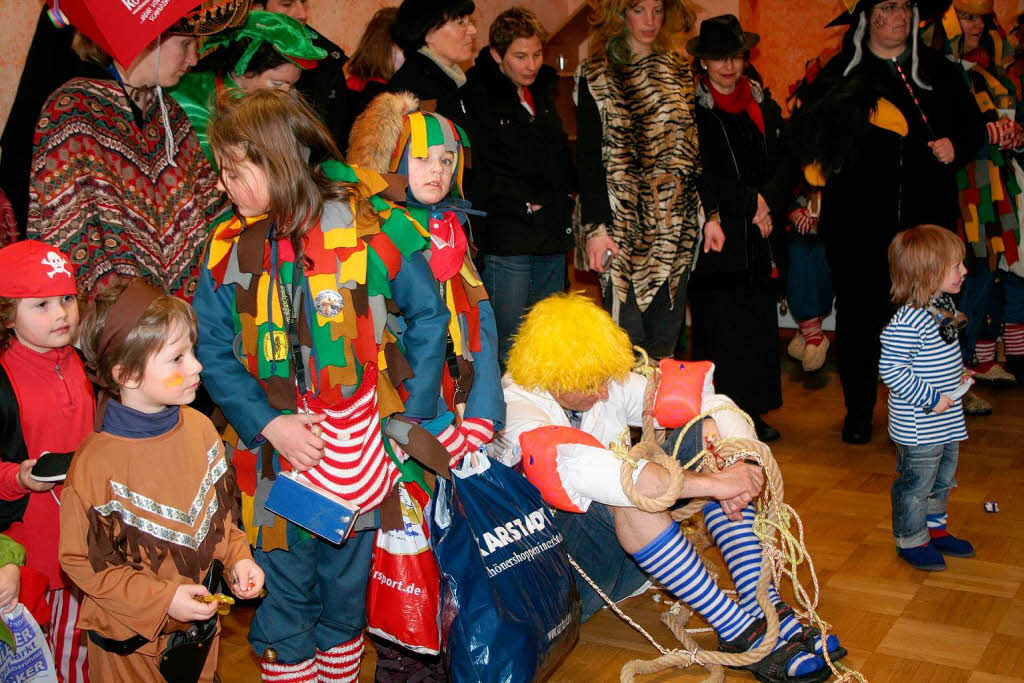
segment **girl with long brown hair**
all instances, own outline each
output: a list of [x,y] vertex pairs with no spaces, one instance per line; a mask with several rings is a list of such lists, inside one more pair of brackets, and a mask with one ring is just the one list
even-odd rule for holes
[[[389,308],[403,311],[406,344],[442,358],[449,315],[438,297],[429,266],[413,245],[424,242],[411,224],[381,223],[368,200],[387,184],[375,172],[347,167],[324,125],[299,96],[278,90],[260,90],[239,99],[226,92],[219,100],[210,125],[210,143],[220,169],[220,182],[234,205],[234,213],[215,226],[194,305],[201,325],[197,353],[204,367],[203,381],[230,424],[224,438],[234,446],[233,462],[241,489],[243,517],[257,563],[267,574],[269,594],[255,613],[249,641],[260,656],[263,680],[311,677],[326,681],[357,681],[366,620],[364,602],[374,541],[376,509],[393,499],[387,495],[408,464],[390,460],[381,441],[382,420],[401,413],[416,420],[433,418],[440,389],[440,367],[422,367],[414,356],[406,360],[386,324]],[[306,532],[263,506],[271,482],[288,469],[360,507],[362,521],[341,547]],[[362,479],[354,501],[320,479],[322,460],[333,463],[339,445],[357,450],[359,464],[372,463],[375,474]]]
[[404,53],[391,38],[391,31],[398,13],[397,7],[385,7],[375,13],[366,27],[352,58],[346,65],[347,78],[346,84],[352,95],[353,120],[374,97],[382,92],[390,79],[405,61]]

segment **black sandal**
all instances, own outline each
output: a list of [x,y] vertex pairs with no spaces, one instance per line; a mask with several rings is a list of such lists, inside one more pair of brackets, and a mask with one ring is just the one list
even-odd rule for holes
[[[791,659],[799,654],[808,653],[818,656],[811,647],[801,642],[789,642],[769,653],[761,661],[738,667],[729,667],[751,671],[757,679],[763,683],[823,683],[833,674],[827,666],[823,666],[821,670],[801,676],[794,677],[789,675],[786,670]],[[766,632],[766,619],[762,618],[755,621],[736,637],[729,641],[719,640],[719,648],[722,652],[735,654],[748,651]]]
[[[816,653],[815,641],[821,638],[821,631],[817,628],[803,623],[797,620],[802,629],[788,640],[803,643]],[[775,607],[780,622],[790,615],[796,618],[793,608],[784,602],[778,602]],[[830,661],[838,661],[848,654],[847,650],[840,644],[837,648],[828,651]]]

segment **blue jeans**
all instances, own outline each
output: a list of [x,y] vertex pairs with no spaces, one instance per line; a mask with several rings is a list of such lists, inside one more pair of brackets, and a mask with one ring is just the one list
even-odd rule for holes
[[789,241],[789,265],[787,281],[787,301],[794,318],[799,321],[828,316],[831,311],[834,297],[831,273],[823,244],[820,238],[815,235],[802,235],[796,234]]
[[1012,273],[1003,271],[1001,275],[1003,280],[1005,297],[1004,316],[1005,323],[1024,323],[1024,278]]
[[[568,512],[552,509],[553,520],[563,537],[564,547],[586,574],[614,601],[625,599],[640,589],[649,579],[632,558],[621,546],[616,535],[614,519],[608,506],[594,501],[585,513]],[[698,445],[703,442],[702,423],[698,423],[683,436],[681,428],[673,431],[666,439],[662,449],[671,456],[675,442],[682,438],[677,458],[684,467],[698,452]],[[582,600],[582,622],[586,621],[607,604],[579,575],[574,568],[573,572]]]
[[896,444],[898,455],[897,478],[892,487],[892,526],[897,548],[910,548],[929,543],[930,537],[927,526],[927,514],[945,514],[949,491],[956,486],[955,474],[958,460],[959,442],[954,441],[949,443],[912,446]]
[[960,335],[961,346],[965,360],[970,360],[975,354],[977,341],[993,341],[998,337],[1003,318],[1003,291],[1002,280],[1006,273],[1001,273],[999,278],[989,269],[987,259],[975,258],[971,271],[965,278],[958,298],[958,307],[967,317],[967,326]]
[[517,330],[522,317],[532,305],[554,293],[564,291],[566,278],[566,258],[565,254],[543,255],[523,255],[501,256],[485,254],[483,270],[481,276],[494,311],[498,337],[498,349],[500,364],[504,368],[512,337]]

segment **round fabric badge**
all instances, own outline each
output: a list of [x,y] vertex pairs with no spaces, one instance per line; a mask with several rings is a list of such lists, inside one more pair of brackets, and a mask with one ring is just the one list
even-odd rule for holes
[[334,290],[325,289],[319,292],[314,299],[314,305],[316,310],[319,315],[325,318],[332,318],[338,315],[342,310],[344,306],[343,298],[340,293]]

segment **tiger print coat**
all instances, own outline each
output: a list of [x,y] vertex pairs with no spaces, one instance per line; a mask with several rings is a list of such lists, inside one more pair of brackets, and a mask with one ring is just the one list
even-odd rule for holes
[[[602,56],[591,58],[580,66],[580,175],[601,174],[593,168],[582,169],[586,157],[597,159],[595,145],[600,144],[600,161],[607,190],[607,212],[600,197],[591,196],[591,203],[603,206],[588,208],[588,193],[581,188],[583,225],[580,236],[584,240],[605,230],[621,250],[610,266],[611,284],[618,299],[625,302],[631,283],[639,309],[645,312],[662,284],[668,282],[672,301],[692,266],[699,236],[697,191],[701,170],[695,114],[695,92],[690,66],[681,56],[671,53],[653,53],[632,64],[614,65]],[[600,141],[585,139],[584,108],[590,104],[584,90],[592,97],[601,125]]]

